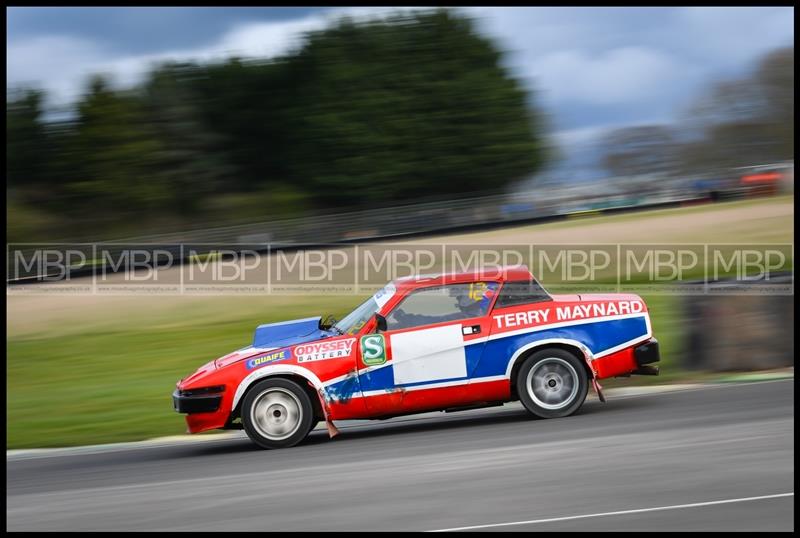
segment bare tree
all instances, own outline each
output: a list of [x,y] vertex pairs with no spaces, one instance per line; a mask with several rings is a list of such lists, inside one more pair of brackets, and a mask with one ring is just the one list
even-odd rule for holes
[[686,131],[693,131],[700,135],[701,139],[685,145],[680,150],[681,159],[687,168],[706,170],[771,162],[793,158],[794,124],[794,75],[793,48],[777,49],[765,56],[751,74],[740,79],[723,81],[714,84],[709,93],[697,100],[687,113]]
[[605,152],[604,166],[611,174],[622,176],[647,174],[668,172],[675,164],[676,138],[671,128],[663,125],[649,125],[623,128],[612,131],[604,140]]

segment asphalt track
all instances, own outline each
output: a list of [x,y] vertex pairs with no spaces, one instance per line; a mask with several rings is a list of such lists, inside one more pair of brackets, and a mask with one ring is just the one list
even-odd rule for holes
[[315,431],[301,446],[277,451],[256,450],[245,438],[89,454],[7,458],[7,529],[55,531],[137,530],[216,531],[438,530],[472,528],[503,531],[636,530],[792,531],[794,527],[794,380],[739,384],[725,384],[694,390],[615,398],[604,404],[592,399],[573,418],[532,421],[518,404],[452,414],[438,413],[342,427],[342,435],[331,441],[323,431]]

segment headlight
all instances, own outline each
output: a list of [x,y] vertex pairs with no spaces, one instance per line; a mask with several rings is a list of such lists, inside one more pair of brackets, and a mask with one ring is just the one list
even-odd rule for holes
[[180,395],[189,397],[193,396],[197,396],[215,394],[220,393],[225,391],[225,385],[221,385],[219,386],[215,386],[200,388],[184,390],[180,390]]

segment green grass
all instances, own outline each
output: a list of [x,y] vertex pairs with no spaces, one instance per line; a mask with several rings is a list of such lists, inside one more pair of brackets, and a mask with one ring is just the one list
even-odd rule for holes
[[[70,297],[35,298],[8,296],[7,301],[7,448],[51,447],[140,440],[163,435],[175,435],[185,431],[184,418],[173,411],[170,396],[176,381],[206,362],[250,343],[256,324],[329,313],[340,317],[361,302],[358,296],[251,297],[104,297],[85,304]],[[681,315],[681,297],[642,293],[651,313],[653,329],[662,347],[661,376],[644,376],[603,382],[604,387],[686,380],[688,373],[677,368],[684,350],[685,317]],[[792,228],[782,220],[766,219],[752,219],[752,236],[764,232],[775,242],[793,242]],[[695,230],[693,241],[747,241],[739,233],[722,230]],[[653,213],[580,219],[581,226],[608,218],[645,222]],[[578,220],[545,226],[577,227]],[[758,203],[774,203],[775,200],[736,202],[746,206]],[[672,236],[661,233],[659,242],[673,241]],[[701,208],[693,207],[675,211],[698,212]],[[653,231],[641,226],[644,238]],[[490,232],[501,239],[504,232],[499,230]]]
[[[221,308],[193,308],[190,315],[179,307],[148,318],[143,316],[118,323],[115,329],[96,326],[52,336],[42,333],[10,338],[8,344],[7,448],[50,447],[128,441],[181,433],[185,430],[184,418],[172,411],[170,396],[176,381],[206,362],[248,344],[257,323],[301,317],[317,312],[332,313],[339,318],[360,301],[360,297],[304,298],[294,307],[281,306],[258,315],[260,305],[251,300],[237,309],[228,304]],[[654,332],[659,339],[662,355],[660,376],[606,381],[603,386],[619,386],[634,383],[666,383],[687,376],[678,367],[684,329],[680,298],[666,295],[643,295],[649,309]]]
[[[236,307],[218,311],[211,319],[207,312],[185,313],[182,318],[169,324],[158,322],[161,317],[130,322],[120,321],[114,330],[93,328],[52,337],[37,335],[8,339],[7,448],[67,446],[137,440],[185,432],[184,417],[172,411],[171,394],[178,379],[184,377],[206,362],[250,343],[255,327],[258,323],[309,316],[308,306],[296,309],[286,308],[255,318],[250,307],[242,314]],[[330,299],[321,299],[321,303],[332,311],[337,305]],[[349,298],[356,306],[359,299]]]
[[[266,316],[254,317],[250,309],[243,315],[236,309],[220,310],[212,320],[203,311],[171,324],[141,319],[135,323],[122,323],[114,330],[91,329],[52,337],[41,335],[12,338],[8,340],[7,448],[55,447],[129,441],[185,432],[184,418],[172,410],[170,396],[178,379],[187,375],[206,362],[248,344],[257,323],[308,316],[311,312],[306,305],[296,309],[283,309]],[[682,329],[676,310],[679,306],[679,298],[667,296],[645,296],[645,300],[652,311],[652,323],[661,345],[664,376],[644,380],[668,381],[674,373],[673,366],[680,351]],[[359,302],[359,298],[349,297],[345,300],[328,298],[318,300],[321,312],[331,312],[340,317]]]

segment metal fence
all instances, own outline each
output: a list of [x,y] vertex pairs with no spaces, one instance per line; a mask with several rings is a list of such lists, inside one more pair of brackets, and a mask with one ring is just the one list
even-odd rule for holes
[[[645,188],[633,178],[617,178],[605,185],[558,186],[505,194],[421,203],[415,202],[392,207],[272,220],[230,226],[206,228],[101,241],[106,251],[123,250],[135,245],[166,250],[177,256],[181,244],[208,245],[208,251],[233,245],[246,245],[256,250],[291,249],[354,242],[385,241],[415,235],[520,224],[565,217],[580,213],[598,211],[608,212],[674,205],[710,197],[715,200],[737,198],[748,194],[737,179],[715,183],[713,187],[699,188],[686,179],[666,178],[648,181]],[[47,276],[42,264],[32,266],[20,274],[19,265],[11,266],[16,259],[30,259],[42,245],[10,244],[7,248],[7,284],[35,281]],[[793,191],[793,162],[759,167],[773,169],[791,169],[791,174],[784,174]],[[85,256],[90,256],[93,248],[87,243],[81,244],[70,243],[70,248],[85,249]],[[103,263],[90,258],[83,271],[90,272]],[[79,267],[70,274],[77,275],[82,271]]]
[[693,199],[697,195],[675,192],[664,192],[638,196],[622,195],[590,195],[561,192],[532,191],[523,193],[497,195],[426,203],[415,203],[393,207],[259,222],[248,224],[127,238],[109,242],[118,243],[270,243],[274,245],[325,244],[347,241],[360,241],[493,224],[502,224],[560,216],[585,211],[632,207]]
[[[696,198],[696,195],[674,190],[640,195],[588,195],[575,189],[561,189],[552,191],[544,190],[405,205],[393,207],[259,222],[247,224],[134,237],[99,242],[113,257],[115,245],[121,250],[136,245],[167,251],[178,257],[180,244],[208,245],[208,251],[233,245],[246,245],[255,250],[299,248],[310,246],[392,239],[421,234],[532,222],[565,217],[577,213],[599,211],[618,211],[678,203]],[[41,249],[43,245],[27,244],[9,244],[7,252],[7,283],[26,282],[47,277],[40,264],[32,265],[21,274],[17,263],[12,274],[12,264],[18,259],[31,259],[35,251]],[[88,260],[92,260],[92,245],[70,243],[69,248],[83,250]],[[87,273],[97,267],[97,261],[86,265]],[[81,270],[72,270],[71,275],[79,275]]]

